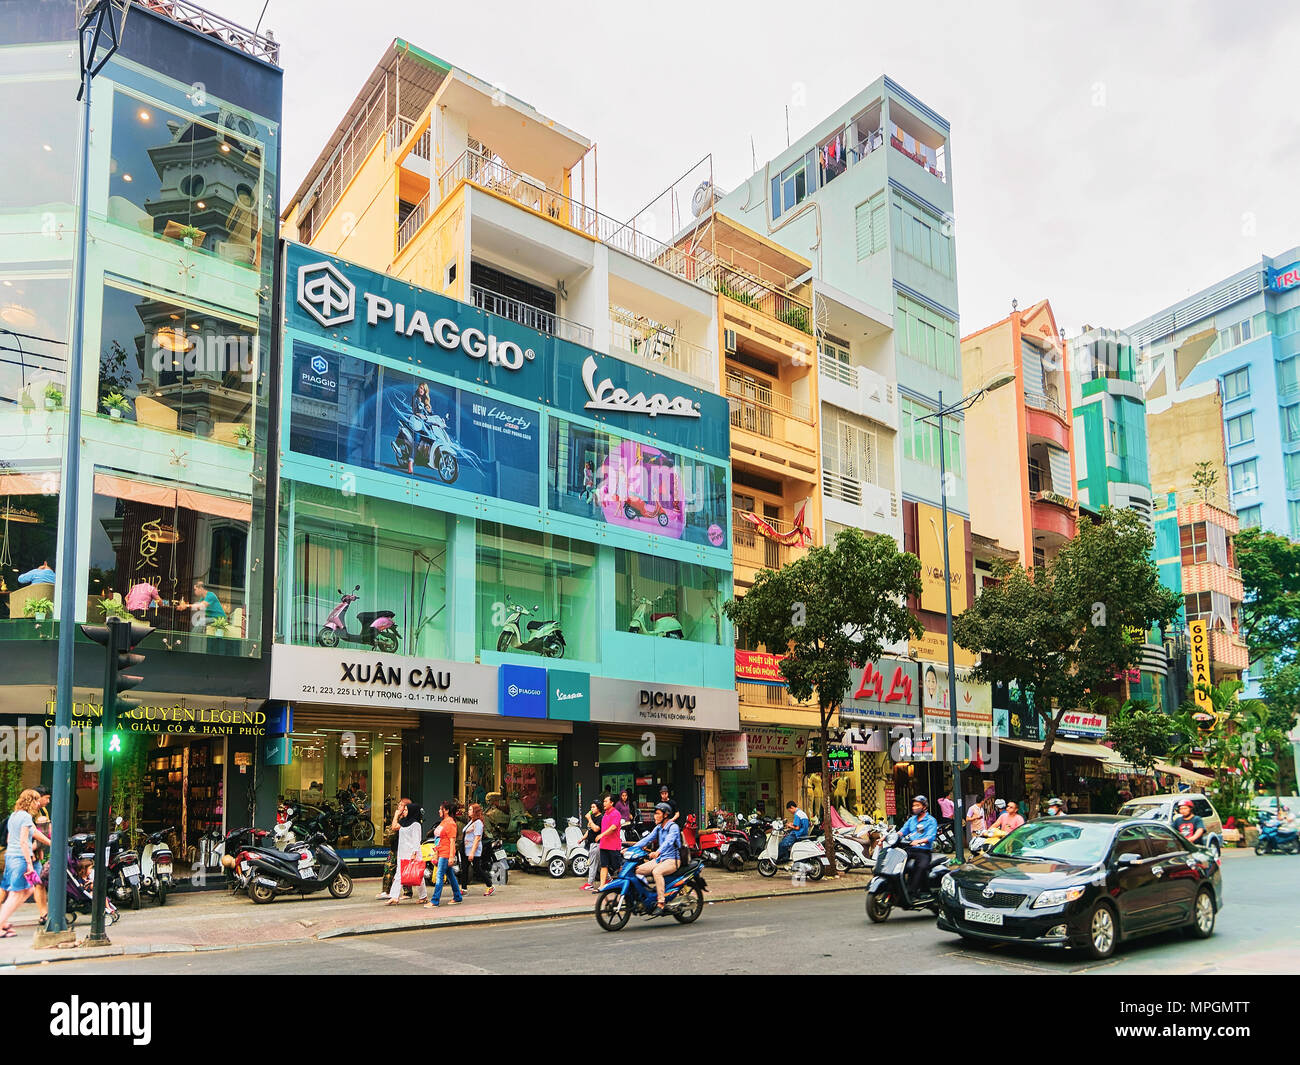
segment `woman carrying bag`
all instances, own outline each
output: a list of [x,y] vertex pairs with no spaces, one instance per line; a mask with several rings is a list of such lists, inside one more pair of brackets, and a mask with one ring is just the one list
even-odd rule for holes
[[397,857],[398,875],[394,877],[389,893],[388,905],[396,905],[400,901],[403,887],[417,888],[419,900],[425,900],[427,896],[424,880],[425,865],[421,855],[422,828],[421,823],[422,811],[419,805],[408,799],[401,799],[395,812],[392,828],[398,832],[396,853]]

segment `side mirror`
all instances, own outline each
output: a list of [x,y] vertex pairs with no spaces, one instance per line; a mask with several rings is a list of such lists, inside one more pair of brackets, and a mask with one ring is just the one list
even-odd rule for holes
[[116,826],[121,826],[123,822],[123,818],[120,816],[116,817],[114,822]]
[[1116,859],[1116,864],[1120,867],[1126,867],[1135,863],[1141,860],[1141,856],[1132,852],[1125,852],[1118,855]]
[[340,588],[336,590],[340,596],[344,595],[341,588]]
[[354,592],[359,591],[360,587],[360,585],[358,584],[354,586]]

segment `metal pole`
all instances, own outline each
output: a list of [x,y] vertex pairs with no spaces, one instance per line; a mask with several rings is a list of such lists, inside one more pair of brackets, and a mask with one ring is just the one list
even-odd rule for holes
[[89,944],[106,944],[110,942],[104,930],[107,881],[107,859],[113,756],[107,749],[109,730],[116,720],[115,704],[117,696],[115,669],[119,653],[130,649],[130,625],[111,617],[106,620],[109,636],[106,645],[105,669],[102,699],[103,706],[101,753],[102,762],[98,777],[98,797],[95,832],[91,930],[85,941]]
[[[52,846],[62,852],[69,834],[70,807],[74,794],[71,785],[71,733],[75,658],[77,546],[79,515],[79,478],[84,317],[86,273],[91,96],[91,75],[88,63],[82,69],[82,122],[80,136],[80,181],[77,216],[78,243],[73,298],[73,317],[67,381],[67,427],[63,473],[64,521],[59,551],[59,631],[53,779]],[[51,861],[46,933],[66,931],[66,861]],[[94,34],[83,27],[80,32]]]
[[956,857],[959,863],[964,861],[963,819],[964,800],[961,788],[961,774],[958,753],[956,688],[955,681],[955,651],[952,630],[953,623],[949,552],[947,488],[943,397],[940,390],[938,416],[941,483],[941,513],[948,655],[948,674],[950,721],[950,755],[953,784],[953,832]]

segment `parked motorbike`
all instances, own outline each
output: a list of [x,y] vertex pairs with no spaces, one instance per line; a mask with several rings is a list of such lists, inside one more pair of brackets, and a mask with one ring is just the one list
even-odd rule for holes
[[980,853],[990,847],[1008,834],[1000,829],[990,829],[973,836],[970,843],[969,850],[972,854]]
[[[243,890],[246,885],[239,882],[238,867],[238,856],[243,852],[248,851],[277,849],[274,845],[271,831],[249,827],[234,830],[222,837],[219,829],[212,830],[206,837],[210,840],[220,840],[213,849],[213,856],[219,860],[228,888],[233,892]],[[292,829],[291,823],[284,822],[287,831]],[[277,834],[281,827],[278,823]]]
[[930,851],[928,868],[923,882],[924,890],[914,898],[910,891],[906,871],[909,855],[897,830],[891,830],[884,840],[876,858],[874,875],[867,889],[866,912],[873,924],[885,921],[895,907],[905,911],[928,909],[937,915],[939,911],[939,893],[942,880],[948,873],[947,859],[937,852]]
[[1276,816],[1262,815],[1259,822],[1260,835],[1255,845],[1255,854],[1262,855],[1276,852],[1287,854],[1300,853],[1300,834],[1294,824],[1284,826]]
[[751,859],[750,837],[743,829],[727,824],[732,820],[727,812],[720,809],[714,813],[715,825],[702,831],[699,837],[699,844],[702,860],[709,865],[718,865],[733,872],[742,870],[746,861]]
[[786,868],[802,872],[811,880],[820,880],[829,865],[823,844],[810,838],[804,838],[795,841],[786,858],[778,859],[780,841],[784,834],[782,822],[774,822],[768,834],[764,848],[757,860],[758,871],[762,876],[773,877],[779,869]]
[[280,895],[294,893],[306,896],[326,889],[335,899],[345,899],[352,894],[353,881],[338,853],[329,846],[321,833],[317,833],[286,851],[272,850],[244,851],[237,857],[238,875],[246,886],[249,897],[256,903],[269,903]]
[[684,639],[683,628],[675,611],[654,612],[654,605],[670,593],[665,592],[654,600],[643,597],[637,597],[633,592],[633,600],[637,604],[629,625],[629,632],[675,639]]
[[875,862],[871,854],[870,847],[850,831],[842,830],[834,833],[835,851],[835,858],[838,872],[845,873],[855,869],[874,869]]
[[452,485],[459,477],[458,447],[451,439],[446,420],[440,414],[405,412],[395,410],[400,426],[392,444],[398,465],[406,467],[408,473],[413,474],[415,464],[431,468],[444,483]]
[[[610,880],[599,891],[595,906],[596,921],[604,931],[621,930],[635,913],[649,917],[656,916],[657,893],[654,884],[636,875],[636,867],[646,856],[646,849],[638,845],[627,849],[618,875]],[[690,924],[699,917],[704,905],[703,893],[708,888],[702,873],[702,862],[685,862],[665,880],[665,915],[670,915],[681,924]]]
[[517,651],[535,652],[549,658],[563,658],[565,651],[565,641],[558,620],[538,621],[527,621],[526,630],[521,627],[521,618],[532,615],[541,609],[537,604],[530,610],[521,604],[515,603],[508,593],[506,599],[510,611],[499,635],[497,645],[498,652]]
[[142,892],[155,898],[160,906],[165,904],[168,892],[174,887],[173,872],[173,858],[171,848],[165,837],[175,832],[174,825],[149,835],[142,835],[143,843],[140,849],[141,884]]
[[129,847],[127,834],[122,828],[123,820],[120,816],[115,819],[115,830],[108,834],[106,859],[107,877],[106,890],[108,896],[122,902],[129,902],[132,910],[141,909],[141,894],[142,880],[138,853]]
[[578,817],[569,817],[567,821],[564,837],[564,843],[569,863],[570,872],[576,877],[582,878],[586,877],[589,870],[589,864],[588,845],[585,841],[585,834],[580,827],[581,823]]
[[569,869],[569,854],[556,828],[556,821],[552,818],[545,818],[541,832],[534,829],[523,829],[515,846],[525,868],[539,869],[544,868],[553,879],[561,879]]
[[347,626],[346,613],[351,604],[357,601],[360,585],[356,585],[352,593],[345,593],[339,588],[340,601],[332,610],[317,634],[316,641],[320,646],[330,648],[337,647],[340,642],[361,644],[385,653],[393,653],[398,649],[400,637],[393,611],[359,612],[357,616],[361,628],[359,632],[351,632]]

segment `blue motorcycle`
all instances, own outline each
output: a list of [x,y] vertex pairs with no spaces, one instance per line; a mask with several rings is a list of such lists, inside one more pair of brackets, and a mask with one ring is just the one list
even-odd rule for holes
[[[640,846],[633,846],[624,851],[624,861],[618,875],[601,888],[595,906],[595,918],[604,931],[617,931],[623,928],[634,914],[650,917],[656,913],[657,893],[653,882],[648,883],[636,875],[636,868],[646,857],[646,850]],[[665,879],[665,914],[670,915],[681,924],[690,924],[700,916],[704,905],[703,892],[708,888],[701,873],[702,861],[684,865]]]
[[1295,827],[1284,828],[1277,817],[1264,814],[1260,821],[1260,834],[1255,846],[1255,854],[1260,855],[1276,852],[1293,854],[1300,853],[1300,834]]

